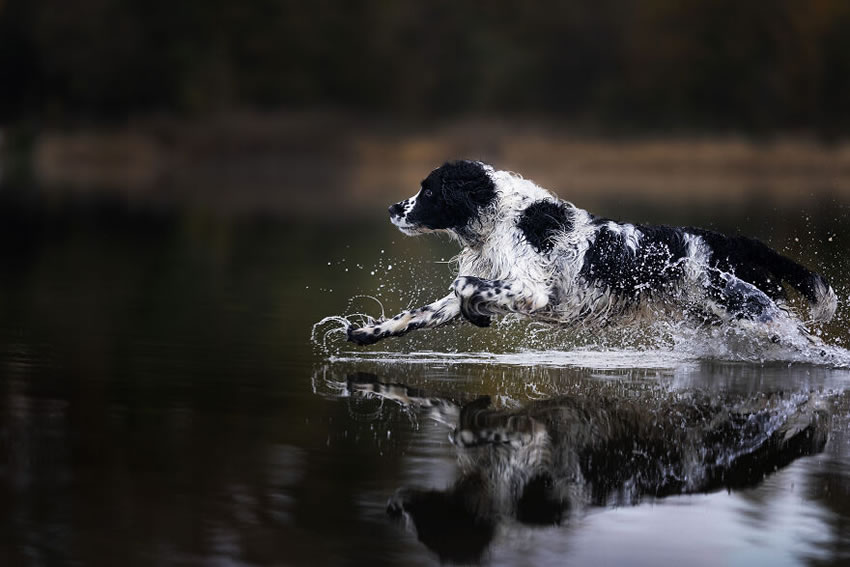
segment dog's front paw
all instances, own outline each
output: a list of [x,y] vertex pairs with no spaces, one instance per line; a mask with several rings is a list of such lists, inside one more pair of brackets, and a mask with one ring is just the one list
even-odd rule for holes
[[473,324],[479,327],[489,327],[491,322],[491,317],[484,310],[484,298],[482,294],[482,289],[487,287],[485,281],[475,277],[467,276],[460,276],[452,283],[452,289],[459,300],[461,313],[464,318]]
[[479,327],[489,327],[491,323],[491,317],[485,310],[485,303],[480,293],[474,293],[468,296],[460,296],[460,309],[463,317],[473,324]]
[[373,344],[377,342],[383,337],[379,327],[375,326],[357,327],[352,326],[347,329],[347,340],[361,346],[365,346]]
[[464,318],[473,324],[479,327],[489,327],[491,323],[491,317],[480,313],[476,311],[470,300],[461,300],[461,312]]

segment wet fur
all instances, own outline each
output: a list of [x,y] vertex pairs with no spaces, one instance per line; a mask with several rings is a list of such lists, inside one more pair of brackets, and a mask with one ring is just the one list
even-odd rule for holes
[[461,161],[444,164],[429,174],[416,195],[389,207],[391,221],[406,235],[445,231],[464,247],[457,258],[459,274],[447,295],[431,304],[359,327],[351,326],[346,330],[349,341],[364,345],[419,329],[439,326],[461,318],[480,326],[488,326],[493,316],[516,313],[555,323],[601,327],[612,323],[648,320],[664,316],[683,317],[699,323],[734,323],[764,330],[769,336],[772,328],[792,317],[781,306],[786,297],[785,282],[798,290],[810,303],[812,321],[829,321],[838,306],[835,293],[823,277],[772,250],[758,240],[742,236],[731,237],[699,228],[638,225],[597,217],[513,173],[496,170],[481,162]]

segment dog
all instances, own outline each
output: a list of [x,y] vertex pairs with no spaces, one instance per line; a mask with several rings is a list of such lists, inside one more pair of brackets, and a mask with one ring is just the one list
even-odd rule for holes
[[351,324],[346,327],[347,340],[363,346],[420,329],[437,327],[462,318],[480,327],[487,327],[495,315],[518,314],[558,324],[603,327],[617,322],[642,321],[667,315],[707,324],[734,323],[764,330],[773,341],[778,340],[771,329],[792,317],[783,304],[787,298],[784,282],[791,285],[810,302],[812,322],[830,321],[837,308],[836,294],[824,278],[750,237],[730,236],[699,228],[630,224],[595,216],[512,172],[497,170],[481,161],[450,161],[432,171],[422,182],[419,193],[389,207],[390,221],[408,236],[441,231],[456,239],[463,248],[457,259],[459,276],[452,282],[449,295],[423,307],[404,311],[388,319],[370,320],[362,326]]

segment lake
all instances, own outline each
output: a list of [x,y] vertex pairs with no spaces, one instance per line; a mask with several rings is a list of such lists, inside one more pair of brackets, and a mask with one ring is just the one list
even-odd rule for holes
[[850,420],[847,309],[850,268],[848,206],[833,199],[790,208],[755,201],[737,209],[666,209],[611,202],[598,213],[634,221],[700,225],[759,237],[828,277],[841,298],[838,317],[820,332],[837,353],[831,364],[757,344],[708,340],[669,331],[592,334],[513,321],[484,330],[466,326],[425,331],[358,350],[316,322],[330,314],[392,312],[442,296],[451,280],[452,243],[436,238],[406,238],[391,227],[379,209],[374,216],[354,221],[254,215],[231,217],[201,210],[151,206],[98,196],[7,193],[0,212],[0,560],[3,565],[288,565],[485,563],[490,565],[593,564],[715,564],[836,565],[850,562]]

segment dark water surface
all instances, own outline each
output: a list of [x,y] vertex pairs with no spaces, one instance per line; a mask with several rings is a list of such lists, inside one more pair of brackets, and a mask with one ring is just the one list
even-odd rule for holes
[[[377,303],[354,295],[372,293],[391,311],[438,297],[451,281],[448,241],[404,239],[380,216],[359,223],[299,222],[264,219],[225,219],[188,211],[179,214],[79,199],[31,202],[11,199],[0,214],[0,565],[220,565],[429,564],[445,561],[514,565],[567,564],[785,564],[840,565],[850,561],[850,370],[789,360],[752,361],[751,356],[701,357],[677,348],[574,335],[555,336],[522,324],[486,330],[459,328],[423,333],[356,352],[330,334],[322,347],[311,341],[311,326],[324,316],[355,311],[380,312]],[[758,205],[714,217],[716,228],[758,236],[830,276],[842,300],[838,321],[824,330],[828,342],[847,348],[848,208],[829,202],[808,210],[766,210]],[[706,212],[628,211],[597,211],[637,221],[708,224]]]

